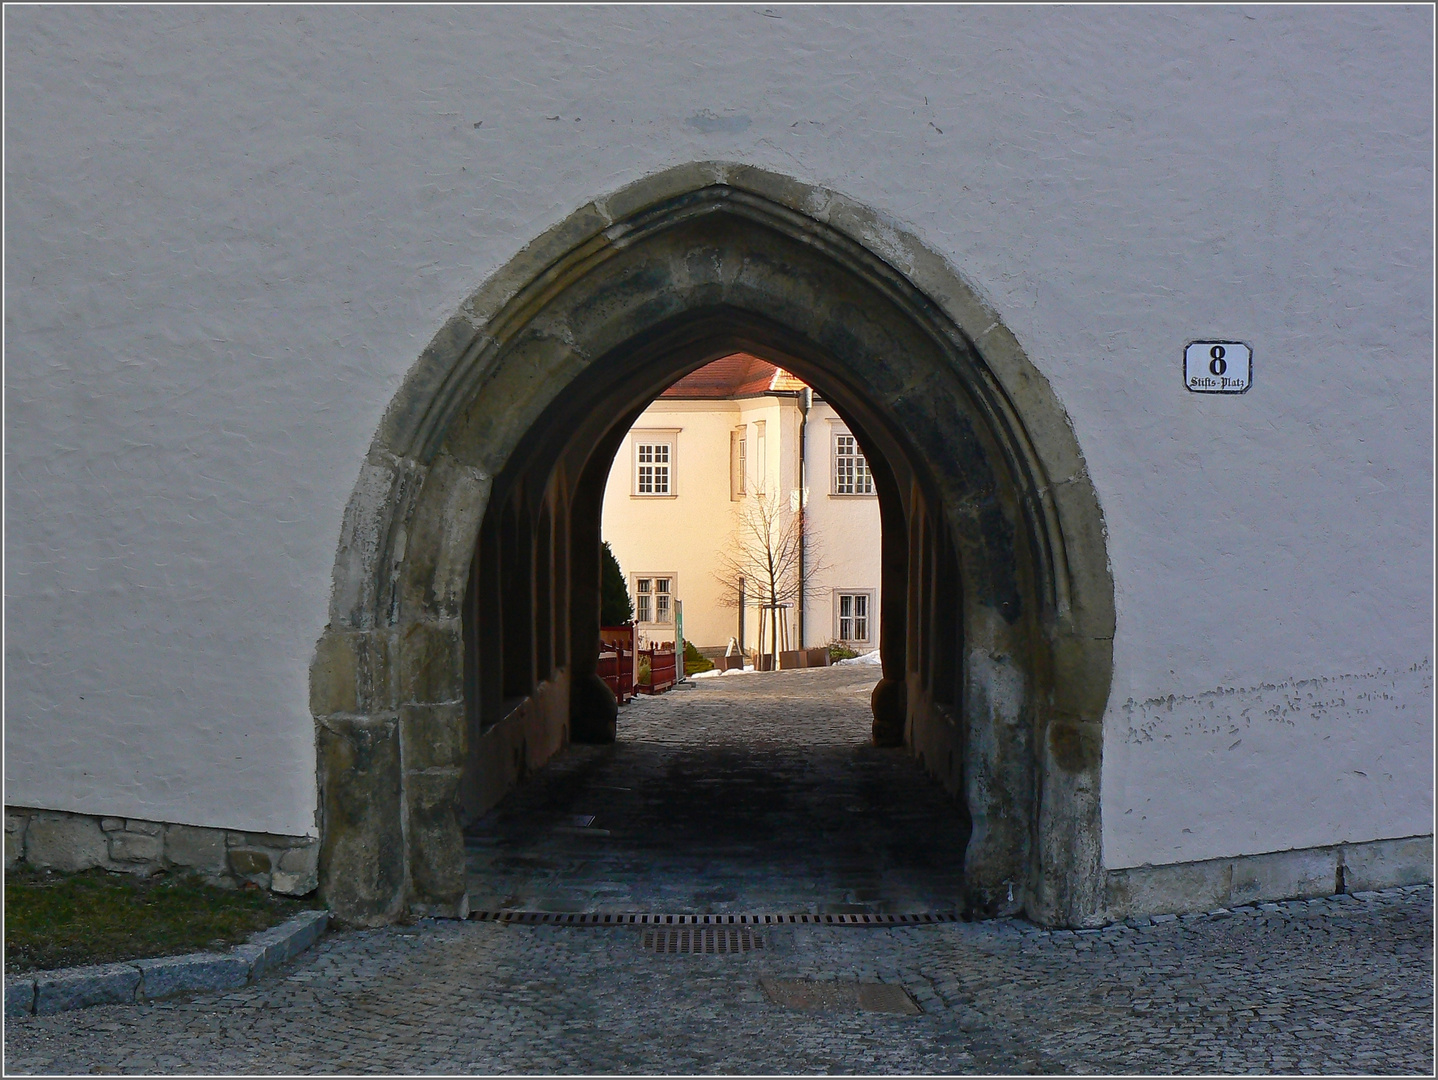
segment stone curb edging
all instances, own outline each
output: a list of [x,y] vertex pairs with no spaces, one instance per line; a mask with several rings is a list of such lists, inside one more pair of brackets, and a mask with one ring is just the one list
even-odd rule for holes
[[1147,927],[1176,922],[1186,924],[1199,921],[1212,921],[1235,917],[1264,915],[1269,913],[1320,915],[1344,915],[1370,904],[1396,900],[1417,893],[1434,890],[1433,883],[1418,883],[1379,890],[1368,890],[1301,899],[1256,902],[1199,912],[1158,914],[1134,917],[1089,929],[1046,929],[1019,919],[998,921],[1010,923],[1010,932],[1036,937],[1066,938],[1131,933]]
[[306,911],[279,925],[253,935],[248,942],[232,947],[228,953],[203,952],[109,964],[73,967],[22,975],[6,975],[4,1016],[45,1015],[101,1004],[134,1003],[155,1000],[177,994],[234,989],[250,982],[309,948],[324,934],[330,920],[328,911]]

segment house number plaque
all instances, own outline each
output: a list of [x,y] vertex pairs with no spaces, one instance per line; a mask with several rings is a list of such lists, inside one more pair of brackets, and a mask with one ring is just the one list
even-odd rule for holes
[[1188,391],[1200,393],[1236,394],[1246,392],[1252,384],[1252,354],[1249,345],[1236,341],[1196,341],[1188,344],[1184,354],[1184,380]]

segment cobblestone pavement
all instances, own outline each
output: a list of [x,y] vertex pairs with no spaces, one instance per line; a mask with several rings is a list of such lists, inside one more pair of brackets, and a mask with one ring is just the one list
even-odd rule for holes
[[[1008,920],[880,929],[787,926],[765,930],[762,949],[729,955],[658,955],[641,947],[641,930],[439,922],[333,934],[295,963],[240,991],[137,1006],[109,1006],[6,1023],[5,1072],[392,1073],[1223,1073],[1253,1072],[1433,1074],[1432,888],[1421,888],[1244,908],[1205,917],[1147,920],[1097,931],[1048,933]],[[809,804],[824,779],[858,775],[883,807],[883,784],[906,782],[908,799],[932,797],[897,756],[865,756],[835,725],[824,727],[839,749],[830,755],[774,750],[791,782],[811,785],[806,796],[770,792],[770,809],[719,835],[713,862],[683,863],[677,841],[654,849],[667,868],[635,886],[605,887],[612,870],[643,871],[642,858],[621,854],[640,818],[637,800],[543,807],[543,824],[513,810],[533,796],[525,793],[477,828],[474,872],[525,856],[514,819],[530,820],[533,863],[500,867],[521,899],[609,897],[616,908],[636,897],[672,910],[685,895],[736,910],[822,902],[820,893],[764,878],[808,874],[818,856],[767,837],[763,823],[817,823],[810,844],[849,795]],[[751,714],[781,748],[784,722],[805,726],[821,713],[848,715],[861,678],[841,670],[723,678],[625,711],[620,747],[576,751],[543,782],[584,802],[604,788],[639,788],[606,771],[640,743],[636,760],[668,762],[691,788],[718,767],[690,754],[696,741],[730,739],[734,713]],[[860,905],[905,905],[936,896],[950,870],[865,825],[875,858],[825,879]],[[769,1000],[760,979],[880,982],[904,987],[922,1011],[917,1016],[836,1006],[830,1011],[797,1010]],[[706,803],[696,795],[693,810],[663,814],[678,833],[700,838]],[[762,760],[733,750],[727,766],[739,777]],[[577,847],[606,838],[580,834],[603,824],[615,826],[600,849]],[[747,811],[721,800],[709,808],[722,820]],[[697,867],[705,874],[687,895],[678,876]],[[758,833],[749,864],[740,840]],[[841,1002],[845,995],[815,992],[814,1001]],[[593,825],[574,825],[572,815],[592,813]]]
[[572,748],[469,830],[470,896],[475,909],[828,912],[952,910],[961,891],[961,861],[969,830],[959,806],[901,749],[878,750],[871,745],[869,699],[877,674],[876,666],[844,666],[788,672],[736,674],[695,681],[653,698],[640,697],[621,710],[616,745]]

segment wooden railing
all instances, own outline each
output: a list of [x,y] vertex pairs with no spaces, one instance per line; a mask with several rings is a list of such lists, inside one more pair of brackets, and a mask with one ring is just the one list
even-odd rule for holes
[[624,704],[637,693],[654,694],[663,692],[674,686],[678,679],[678,655],[672,641],[636,651],[634,646],[635,634],[633,623],[618,626],[601,627],[600,650],[597,669],[599,675],[615,694],[619,703]]
[[632,623],[614,627],[601,627],[601,641],[597,672],[614,693],[619,704],[624,704],[634,696],[637,663],[634,648],[634,628]]
[[648,694],[655,694],[663,692],[675,685],[677,678],[677,655],[672,642],[640,651],[639,655],[642,660],[647,658],[649,675],[647,682],[641,682],[636,690]]

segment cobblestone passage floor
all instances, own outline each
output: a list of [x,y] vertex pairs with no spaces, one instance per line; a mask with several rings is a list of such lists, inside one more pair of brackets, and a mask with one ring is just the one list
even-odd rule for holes
[[[140,1006],[109,1006],[6,1023],[6,1073],[1380,1073],[1433,1074],[1432,888],[1421,888],[1252,907],[1195,918],[1142,920],[1097,931],[1049,933],[1009,920],[888,929],[789,926],[765,930],[763,949],[727,955],[659,955],[641,948],[642,930],[438,922],[333,934],[289,966],[240,991]],[[860,750],[842,728],[858,717],[866,673],[842,670],[729,677],[625,710],[620,746],[577,750],[544,779],[557,803],[548,806],[530,789],[478,828],[472,870],[502,869],[508,893],[537,908],[555,899],[683,910],[692,903],[732,909],[928,905],[951,885],[942,845],[884,831],[871,809],[894,804],[893,782],[909,784],[906,798],[940,813],[939,796],[895,755]],[[789,1008],[766,997],[760,980],[876,982],[904,988],[922,1012],[863,1010],[854,1003],[903,995],[814,991],[806,997],[831,1009]],[[643,829],[645,786],[608,771],[627,757],[657,775],[676,777],[669,792],[704,791],[698,780],[731,778],[733,792],[660,807],[670,837],[661,843]],[[707,758],[693,749],[706,730],[722,744],[740,721],[766,736]],[[823,753],[783,749],[785,725],[805,725]],[[838,870],[822,866],[821,850],[850,858]],[[704,858],[684,854],[689,840],[708,844]],[[784,844],[784,828],[801,828],[801,842]],[[757,795],[738,799],[745,778]],[[820,714],[850,719],[820,726]]]
[[470,896],[474,909],[706,912],[884,912],[952,910],[961,894],[961,862],[969,828],[960,809],[903,749],[878,750],[871,745],[869,697],[879,672],[876,666],[845,666],[694,680],[656,698],[640,698],[621,709],[616,745],[574,746],[469,830]]

